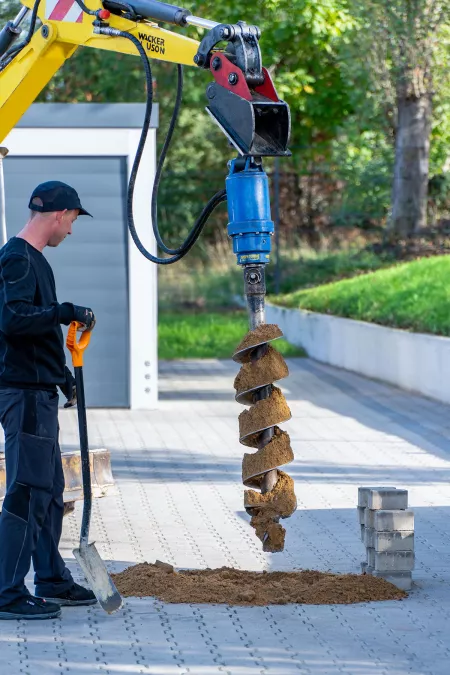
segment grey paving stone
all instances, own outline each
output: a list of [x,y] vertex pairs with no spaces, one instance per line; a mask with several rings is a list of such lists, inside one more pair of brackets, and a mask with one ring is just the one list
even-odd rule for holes
[[410,591],[412,587],[412,572],[410,571],[390,572],[373,570],[372,574],[376,577],[382,578],[396,586],[402,590],[406,591]]
[[399,551],[414,551],[414,531],[378,532],[374,530],[373,539],[375,550],[379,552],[388,551],[392,552]]
[[[358,488],[358,501],[357,506],[360,508],[364,508],[369,506],[369,495],[372,490],[386,490],[384,489],[392,490],[396,488],[390,488],[375,486],[362,486]],[[371,506],[370,508],[379,508]]]
[[[363,551],[354,512],[358,486],[400,485],[406,489],[415,518],[415,566],[412,589],[403,601],[341,605],[287,605],[260,607],[166,604],[154,598],[126,598],[123,611],[109,617],[99,608],[64,608],[61,620],[42,622],[0,622],[0,673],[7,675],[73,675],[107,673],[114,675],[260,675],[448,675],[450,644],[450,462],[449,407],[304,359],[289,359],[290,377],[281,382],[292,412],[292,419],[282,427],[290,433],[296,461],[284,468],[294,478],[299,506],[296,514],[282,522],[287,531],[284,553],[264,554],[244,510],[240,470],[244,448],[239,442],[237,417],[243,408],[234,401],[233,380],[239,367],[231,361],[187,361],[160,364],[160,403],[158,411],[88,410],[90,446],[110,448],[118,493],[95,502],[92,537],[110,569],[118,571],[140,562],[161,559],[180,567],[228,566],[261,571],[307,569],[360,574]],[[74,514],[65,519],[61,551],[78,581],[83,580],[71,553],[79,536],[82,506],[78,503]],[[62,447],[77,446],[76,410],[63,410],[60,415]],[[31,570],[26,582],[33,591]]]
[[367,548],[375,548],[374,540],[375,530],[372,528],[365,528],[364,533],[364,543]]
[[369,559],[374,561],[373,566],[376,571],[384,572],[385,571],[410,571],[414,569],[415,557],[413,551],[388,551],[378,552],[373,549],[373,556]]
[[374,510],[399,510],[408,508],[408,491],[403,489],[389,488],[379,488],[375,489],[371,489],[368,494],[367,507]]
[[382,510],[373,512],[373,526],[378,532],[385,531],[409,531],[414,530],[414,511],[410,509],[408,510]]
[[357,511],[358,521],[360,525],[364,525],[365,523],[365,507],[358,506],[357,509]]

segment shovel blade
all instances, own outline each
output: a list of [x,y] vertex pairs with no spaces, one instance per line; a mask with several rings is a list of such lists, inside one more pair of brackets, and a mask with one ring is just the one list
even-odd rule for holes
[[82,569],[87,580],[99,603],[106,612],[110,614],[118,610],[122,605],[122,599],[107,571],[107,570],[94,544],[92,543],[74,550],[73,552],[76,559]]

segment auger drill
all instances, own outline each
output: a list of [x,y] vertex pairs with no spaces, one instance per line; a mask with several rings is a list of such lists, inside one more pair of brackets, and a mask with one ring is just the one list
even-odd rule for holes
[[[260,29],[240,22],[234,26],[217,26],[203,40],[194,61],[202,67],[209,67],[216,81],[207,87],[208,111],[241,155],[229,163],[229,174],[226,179],[226,194],[229,218],[228,231],[238,263],[243,269],[250,330],[236,350],[232,358],[243,365],[235,380],[236,401],[250,407],[239,415],[240,443],[258,450],[254,454],[246,453],[243,460],[242,475],[244,485],[258,490],[245,490],[244,502],[246,510],[252,516],[251,522],[266,551],[281,551],[284,547],[285,530],[279,523],[279,519],[291,516],[297,505],[292,478],[277,468],[294,460],[288,434],[277,425],[290,419],[291,414],[282,392],[272,383],[288,376],[288,368],[282,356],[269,343],[282,336],[279,327],[265,324],[265,266],[269,262],[274,225],[271,218],[268,178],[262,167],[262,157],[289,156],[290,113],[287,104],[279,99],[269,74],[262,66],[259,45]],[[211,51],[224,38],[229,43],[224,52]]]
[[[229,174],[225,181],[229,218],[228,231],[238,263],[243,269],[250,330],[232,357],[243,365],[234,382],[237,401],[250,407],[239,415],[240,443],[258,450],[252,454],[246,453],[243,460],[242,476],[245,486],[260,490],[245,490],[244,505],[252,517],[251,522],[266,551],[281,551],[284,547],[285,530],[279,523],[280,518],[291,516],[297,506],[292,478],[277,468],[292,461],[293,455],[288,434],[277,426],[291,418],[291,414],[282,392],[272,383],[288,376],[288,368],[282,356],[269,343],[282,336],[279,327],[265,324],[265,266],[269,262],[274,225],[271,218],[268,179],[262,165],[262,157],[289,156],[290,113],[287,104],[279,99],[268,72],[262,65],[258,40],[260,36],[259,29],[239,22],[236,26],[221,26],[214,28],[201,44],[195,60],[200,66],[209,66],[215,80],[207,89],[208,110],[241,156],[229,163]],[[224,53],[210,51],[225,36],[229,43]]]
[[[266,550],[283,550],[285,532],[278,520],[292,514],[296,507],[292,479],[277,468],[293,460],[289,437],[277,425],[289,419],[290,412],[282,393],[273,383],[289,375],[283,357],[268,343],[282,336],[277,326],[266,325],[264,308],[265,290],[264,270],[269,258],[273,230],[267,177],[262,167],[262,158],[289,156],[290,113],[287,104],[279,99],[268,71],[262,65],[259,43],[260,30],[243,22],[235,24],[218,23],[192,15],[188,9],[152,0],[75,0],[80,10],[69,22],[65,16],[48,15],[46,4],[38,0],[21,0],[24,5],[14,21],[8,22],[0,32],[0,141],[6,136],[53,75],[80,46],[139,55],[145,72],[147,97],[143,126],[129,180],[127,195],[127,222],[132,239],[141,253],[153,263],[164,265],[175,263],[186,255],[197,240],[212,211],[223,201],[228,200],[229,221],[228,230],[239,265],[243,267],[250,326],[250,331],[236,350],[234,359],[243,364],[235,382],[236,400],[250,407],[239,416],[240,442],[258,450],[253,454],[244,454],[243,481],[246,486],[260,489],[245,491],[245,506],[252,516],[252,523]],[[172,249],[162,241],[157,222],[157,194],[165,159],[180,108],[183,84],[182,64],[208,70],[215,80],[207,86],[208,112],[238,152],[238,158],[230,162],[226,186],[209,200],[183,243]],[[157,257],[142,244],[134,223],[133,198],[136,179],[150,125],[153,100],[153,80],[150,62],[153,58],[177,63],[178,81],[175,107],[157,167],[152,196],[152,226],[157,245],[165,257]],[[159,27],[159,22],[174,24],[181,27],[196,26],[206,31],[201,43]],[[18,41],[24,19],[31,12],[30,23],[26,37]]]
[[281,551],[284,547],[285,530],[279,523],[280,518],[291,516],[297,506],[292,478],[277,468],[292,461],[293,455],[288,434],[280,429],[277,425],[290,419],[291,414],[282,392],[272,383],[288,376],[288,369],[283,357],[269,343],[283,336],[278,326],[265,324],[265,266],[268,262],[274,225],[271,219],[268,180],[260,161],[249,157],[230,162],[230,172],[226,184],[229,218],[228,232],[233,241],[233,249],[244,272],[244,290],[246,296],[250,330],[234,353],[233,360],[243,364],[234,382],[237,402],[251,407],[239,415],[240,443],[257,449],[256,453],[244,455],[242,470],[243,484],[261,491],[245,490],[244,504],[247,511],[252,517],[251,523],[262,542],[264,551]]

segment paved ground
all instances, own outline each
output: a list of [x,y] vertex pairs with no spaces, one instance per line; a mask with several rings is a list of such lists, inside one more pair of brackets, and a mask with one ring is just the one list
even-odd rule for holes
[[[393,485],[407,488],[416,514],[416,553],[415,587],[407,601],[347,606],[293,606],[257,608],[193,605],[168,605],[149,599],[127,599],[124,611],[109,618],[100,609],[66,608],[61,620],[34,623],[16,622],[0,624],[0,674],[9,675],[95,674],[212,675],[300,674],[393,675],[448,675],[450,654],[450,408],[307,360],[290,360],[291,376],[284,387],[294,418],[284,426],[291,434],[296,460],[289,472],[295,477],[299,511],[287,522],[287,550],[275,555],[263,554],[242,507],[240,465],[243,449],[237,439],[237,416],[242,408],[231,398],[235,363],[210,361],[161,365],[161,409],[154,412],[88,411],[91,447],[108,447],[112,452],[118,495],[96,501],[93,532],[98,548],[112,570],[122,569],[132,563],[159,558],[180,567],[213,567],[225,565],[255,570],[309,568],[357,573],[364,551],[359,539],[355,505],[359,485]],[[63,553],[75,570],[71,551],[77,540],[81,508],[65,522]],[[61,411],[63,447],[76,446],[76,418],[73,411]]]

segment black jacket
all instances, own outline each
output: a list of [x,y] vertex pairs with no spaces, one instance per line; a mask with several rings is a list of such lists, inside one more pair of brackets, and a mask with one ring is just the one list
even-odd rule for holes
[[58,385],[65,394],[73,379],[65,364],[63,337],[60,323],[67,325],[73,320],[74,310],[72,303],[58,304],[53,271],[43,254],[21,238],[13,237],[0,249],[0,386],[54,390]]

